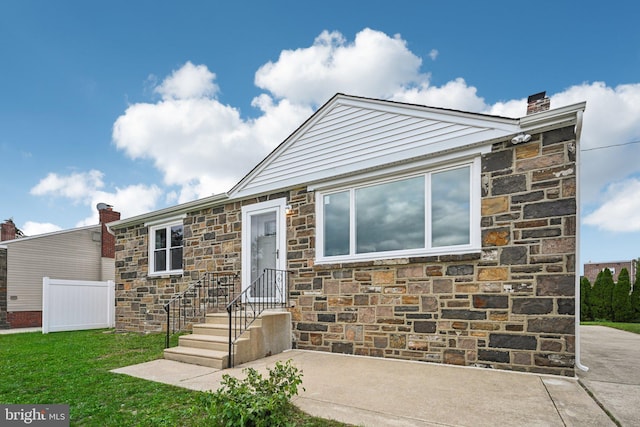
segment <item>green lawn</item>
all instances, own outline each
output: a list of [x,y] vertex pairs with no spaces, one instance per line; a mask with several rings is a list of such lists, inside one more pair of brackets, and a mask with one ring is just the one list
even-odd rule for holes
[[[197,426],[212,425],[203,404],[207,400],[207,394],[108,372],[112,369],[152,360],[162,357],[164,335],[115,334],[109,330],[89,331],[0,335],[0,403],[13,404],[69,404],[71,425],[94,426]],[[332,427],[342,424],[315,418],[297,412],[292,414],[292,420],[296,425]]]
[[581,322],[581,325],[593,325],[604,326],[618,329],[639,334],[640,334],[640,323],[621,323],[617,322],[597,321],[591,321],[587,322]]

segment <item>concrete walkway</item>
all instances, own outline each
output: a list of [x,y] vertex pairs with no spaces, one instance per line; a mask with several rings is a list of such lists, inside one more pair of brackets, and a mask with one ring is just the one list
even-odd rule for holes
[[581,326],[582,363],[590,368],[588,372],[578,371],[578,377],[594,396],[613,416],[623,426],[640,426],[640,335],[610,328],[599,326]]
[[242,368],[250,366],[263,373],[277,361],[292,359],[295,366],[303,371],[303,385],[306,390],[293,400],[295,404],[309,414],[361,426],[493,426],[498,425],[521,426],[614,426],[613,422],[580,385],[577,379],[405,361],[296,350],[293,350],[228,370],[219,371],[214,369],[165,360],[160,360],[113,370],[115,372],[201,391],[217,390],[223,374],[242,376]]
[[43,331],[41,327],[33,327],[29,328],[24,328],[4,329],[0,329],[0,335],[13,334],[22,333],[39,332]]

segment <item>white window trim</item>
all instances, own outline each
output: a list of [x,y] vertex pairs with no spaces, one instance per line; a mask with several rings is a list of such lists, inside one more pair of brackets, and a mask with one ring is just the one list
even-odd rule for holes
[[[395,170],[393,174],[368,174],[366,180],[361,177],[354,177],[350,180],[343,179],[338,182],[334,181],[335,186],[316,185],[312,188],[317,191],[315,196],[317,225],[316,242],[316,264],[327,264],[339,262],[352,262],[425,256],[450,255],[479,252],[481,249],[481,232],[480,228],[481,210],[481,157],[477,155],[472,158],[459,159],[455,162],[451,162],[434,164],[429,162],[431,167],[425,168],[416,173],[415,164]],[[430,173],[457,168],[467,165],[470,167],[470,243],[466,245],[460,245],[434,248],[430,247],[431,243],[430,209],[425,214],[426,248],[358,254],[355,253],[355,228],[352,222],[350,228],[350,255],[324,256],[324,220],[323,197],[327,194],[349,190],[352,216],[355,211],[353,192],[358,188],[412,177],[421,175],[425,176],[426,194],[429,201],[431,189]]]
[[[183,275],[183,269],[166,270],[160,271],[154,271],[155,235],[155,230],[163,228],[168,228],[177,225],[182,225],[184,234],[184,219],[187,215],[181,215],[181,216],[163,220],[152,221],[144,224],[148,227],[148,275],[156,277],[160,276],[179,275]],[[168,253],[167,260],[167,265],[170,265],[170,256]],[[183,238],[183,261],[184,259],[184,236]],[[169,234],[166,241],[170,242],[170,236]]]

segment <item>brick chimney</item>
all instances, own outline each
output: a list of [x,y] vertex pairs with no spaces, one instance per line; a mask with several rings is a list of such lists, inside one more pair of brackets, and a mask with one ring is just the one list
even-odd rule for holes
[[535,94],[528,97],[528,102],[526,115],[530,115],[531,114],[549,110],[550,108],[550,99],[546,95],[546,91]]
[[106,225],[107,223],[119,220],[121,216],[120,213],[112,210],[112,206],[104,203],[99,203],[97,206],[99,213],[99,221],[102,226],[102,237],[101,241],[102,247],[102,258],[115,258],[115,236],[108,232]]
[[10,219],[5,221],[5,222],[1,224],[0,241],[3,241],[12,240],[16,238],[16,228],[14,222]]

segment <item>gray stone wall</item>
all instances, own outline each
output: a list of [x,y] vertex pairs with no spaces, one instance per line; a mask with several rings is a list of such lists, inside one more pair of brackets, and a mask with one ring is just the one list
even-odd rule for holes
[[513,146],[509,140],[495,145],[482,160],[482,253],[322,265],[313,265],[315,220],[314,196],[301,190],[292,192],[290,203],[294,208],[294,215],[289,220],[289,268],[295,272],[291,296],[295,306],[292,310],[297,348],[354,354],[567,375],[573,375],[575,344],[574,308],[576,207],[575,140],[572,127],[533,136],[529,143]]
[[[575,138],[572,126],[533,136],[530,142],[514,146],[510,141],[494,144],[490,153],[482,158],[482,249],[480,253],[320,265],[314,265],[316,224],[314,194],[302,188],[271,195],[271,199],[286,197],[294,212],[287,217],[288,267],[292,272],[290,294],[295,346],[303,349],[567,375],[573,375],[575,345],[574,306],[576,210]],[[208,271],[228,271],[240,273],[241,231],[241,203],[237,202],[192,213],[185,220],[184,276],[179,277],[147,278],[147,230],[141,226],[116,231],[117,328],[122,330],[145,331],[162,331],[164,316],[162,305],[175,292]],[[241,202],[245,204],[261,201],[267,197]]]

